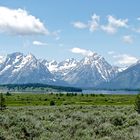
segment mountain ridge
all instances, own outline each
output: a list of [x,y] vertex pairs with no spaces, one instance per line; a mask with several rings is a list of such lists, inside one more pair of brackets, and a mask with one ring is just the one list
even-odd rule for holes
[[[15,53],[8,54],[8,55],[4,57],[0,56],[0,84],[15,84],[36,83],[49,84],[58,85],[79,87],[88,88],[95,88],[99,86],[100,85],[102,85],[102,87],[114,87],[116,86],[117,82],[119,83],[120,81],[113,82],[114,81],[118,79],[119,79],[120,75],[127,73],[127,71],[134,71],[132,67],[136,67],[138,65],[140,65],[140,61],[139,61],[135,64],[132,65],[126,69],[121,69],[118,67],[110,65],[105,59],[105,58],[100,55],[96,53],[92,53],[92,54],[83,58],[82,60],[78,61],[77,60],[73,58],[64,60],[65,61],[60,62],[54,61],[56,60],[50,61],[45,60],[47,59],[37,59],[33,54],[23,55],[25,54],[19,52],[15,52]],[[139,66],[138,67],[137,74],[140,75],[139,70]],[[134,78],[133,72],[129,72]],[[126,76],[126,78],[124,79],[126,79],[130,76]],[[113,83],[115,83],[115,85],[113,86],[112,82]],[[123,78],[121,78],[122,82]]]

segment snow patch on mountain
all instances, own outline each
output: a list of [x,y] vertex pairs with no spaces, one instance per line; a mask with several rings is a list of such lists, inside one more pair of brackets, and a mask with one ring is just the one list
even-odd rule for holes
[[65,85],[83,87],[95,87],[101,83],[103,82],[107,82],[114,78],[118,73],[123,71],[124,69],[117,67],[111,66],[102,56],[97,54],[98,53],[92,53],[84,58],[80,61],[77,61],[77,60],[73,58],[64,60],[65,61],[59,62],[58,62],[54,60],[51,61],[38,59],[32,54],[25,55],[19,52],[15,52],[17,53],[8,54],[8,55],[4,57],[0,56],[0,84],[9,83],[39,83],[61,85]]
[[80,87],[93,87],[99,84],[104,81],[109,81],[109,79],[115,76],[118,71],[118,70],[113,67],[101,56],[96,53],[93,53],[93,54],[84,58],[80,61],[76,67],[74,67],[69,73],[68,72],[64,78],[64,80],[68,82],[68,83],[72,85],[76,85]]

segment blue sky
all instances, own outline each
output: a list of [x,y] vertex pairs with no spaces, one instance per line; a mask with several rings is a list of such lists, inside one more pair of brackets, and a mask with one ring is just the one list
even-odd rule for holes
[[123,0],[68,0],[19,0],[0,0],[0,54],[3,54],[15,52],[22,52],[26,54],[30,53],[34,54],[38,58],[45,58],[49,60],[54,59],[58,61],[73,57],[77,59],[80,59],[85,56],[90,54],[92,51],[100,54],[108,60],[111,64],[120,66],[129,65],[137,61],[140,57],[139,53],[140,51],[140,8],[139,10],[140,1],[138,0],[133,1]]

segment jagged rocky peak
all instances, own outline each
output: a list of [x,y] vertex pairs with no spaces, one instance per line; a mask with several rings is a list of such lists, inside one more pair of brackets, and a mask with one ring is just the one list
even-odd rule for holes
[[26,54],[26,58],[29,60],[33,60],[31,59],[37,60],[35,56],[31,53],[30,52],[27,56]]
[[100,55],[99,55],[96,53],[90,53],[90,54],[82,59],[82,62],[84,62],[84,64],[90,64],[94,62],[98,61],[102,59],[105,59]]
[[23,56],[23,53],[18,52],[14,52],[14,53],[7,54],[7,57],[17,58],[15,57],[19,56]]
[[99,84],[104,81],[109,81],[110,78],[115,76],[116,72],[115,70],[102,56],[92,52],[93,53],[89,53],[91,54],[85,57],[78,63],[76,67],[74,67],[69,73],[68,72],[64,78],[69,84],[75,85],[81,87],[93,87]]
[[[23,55],[25,54],[18,52],[14,52],[16,53],[9,54],[6,56],[4,61],[2,61],[3,57],[0,57],[0,83],[24,83],[31,82],[50,83],[54,83],[54,81],[59,85],[61,80],[62,84],[67,83],[72,86],[87,87],[93,87],[100,84],[101,82],[105,82],[110,80],[110,79],[114,78],[119,71],[119,68],[111,66],[102,56],[94,52],[91,52],[80,61],[77,61],[77,60],[73,58],[67,59],[61,62],[58,62],[54,60],[50,61],[48,61],[45,59],[37,59],[34,55],[30,53],[26,55]],[[140,65],[139,61],[138,62]]]
[[140,60],[139,59],[136,63],[136,64],[140,64]]
[[6,57],[3,55],[1,55],[0,58],[0,64],[1,64],[5,61]]
[[59,66],[67,67],[67,66],[71,67],[75,66],[78,62],[76,59],[72,58],[68,59],[67,59],[59,63]]
[[57,61],[53,60],[48,63],[52,65],[57,65],[58,64]]

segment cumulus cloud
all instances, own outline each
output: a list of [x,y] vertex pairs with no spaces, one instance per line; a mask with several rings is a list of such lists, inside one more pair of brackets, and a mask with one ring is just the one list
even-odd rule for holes
[[79,29],[83,29],[87,28],[87,25],[85,23],[78,21],[72,23],[74,27]]
[[137,62],[138,60],[139,59],[135,57],[127,54],[118,54],[120,55],[115,55],[114,58],[117,59],[116,63],[121,65],[124,66],[124,65],[128,66],[133,64]]
[[115,54],[115,52],[113,51],[109,51],[108,54],[111,55]]
[[95,14],[94,13],[91,17],[91,19],[86,23],[80,22],[80,21],[72,23],[74,24],[72,25],[76,28],[81,29],[87,29],[85,28],[89,29],[89,31],[93,32],[99,29],[106,32],[110,34],[115,34],[117,32],[118,28],[124,28],[128,27],[127,22],[128,24],[128,19],[118,19],[113,16],[109,15],[108,17],[107,15],[107,19],[108,23],[105,25],[101,25],[100,22],[100,16],[99,16]]
[[133,43],[133,39],[132,36],[128,35],[124,35],[126,36],[122,36],[124,37],[122,38],[124,42],[128,44],[132,44]]
[[91,17],[91,21],[90,19],[87,23],[84,23],[80,21],[74,22],[73,25],[75,28],[82,29],[87,29],[85,28],[89,29],[89,31],[93,32],[97,30],[98,29],[100,25],[99,24],[100,18],[101,17],[95,14],[94,13]]
[[125,28],[129,26],[127,25],[128,19],[117,19],[114,17],[110,15],[106,18],[108,18],[108,24],[106,25],[102,25],[101,28],[102,30],[108,33],[113,34],[117,32],[118,28],[125,27]]
[[117,32],[117,29],[114,27],[110,25],[105,25],[107,26],[102,25],[101,28],[102,30],[110,34],[113,34]]
[[140,33],[140,28],[133,28],[132,30],[137,33]]
[[116,52],[112,51],[108,52],[108,54],[112,56],[114,60],[114,64],[117,65],[119,65],[123,67],[125,66],[129,66],[135,63],[139,60],[137,57],[127,54],[120,54]]
[[84,56],[89,56],[93,54],[94,53],[90,50],[83,49],[75,47],[76,48],[72,48],[70,51],[73,53],[80,54]]
[[32,44],[38,46],[46,46],[48,44],[43,42],[37,41],[33,41]]
[[100,18],[101,17],[95,14],[93,14],[91,18],[91,19],[88,24],[90,32],[91,31],[92,32],[96,31],[99,27],[100,25],[99,24]]
[[52,36],[56,37],[55,38],[55,40],[60,40],[60,36],[61,30],[57,30],[52,32]]
[[108,24],[113,26],[116,27],[127,27],[127,25],[128,19],[117,19],[114,17],[110,15],[108,17]]
[[47,34],[49,33],[47,27],[46,29],[44,25],[39,19],[34,16],[30,14],[25,10],[18,8],[20,9],[10,9],[6,7],[2,7],[1,5],[0,10],[0,32],[9,34],[14,35],[22,35],[20,36],[27,35],[42,35]]

